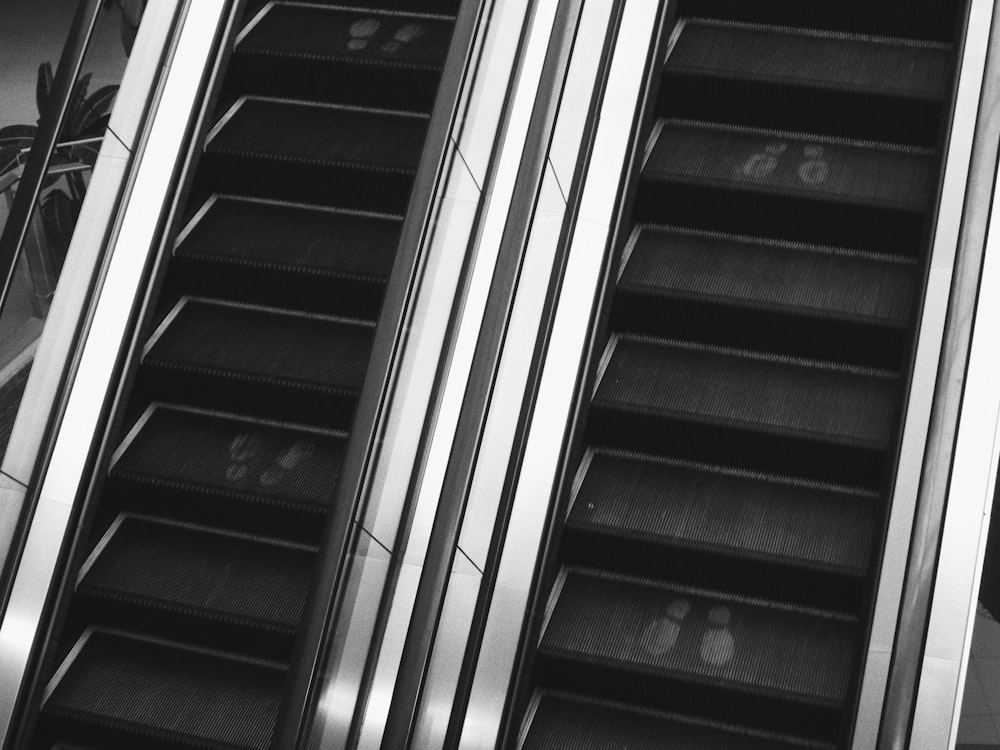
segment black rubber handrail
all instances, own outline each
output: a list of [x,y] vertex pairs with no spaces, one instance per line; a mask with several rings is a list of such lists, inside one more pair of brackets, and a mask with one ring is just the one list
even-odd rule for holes
[[368,489],[371,468],[385,420],[385,407],[393,381],[395,362],[409,322],[413,290],[438,191],[444,180],[453,124],[458,120],[462,87],[469,72],[475,39],[482,24],[485,0],[464,0],[460,5],[435,104],[428,124],[426,141],[402,227],[396,259],[386,289],[368,365],[368,375],[359,396],[342,469],[332,506],[324,527],[314,580],[304,609],[306,616],[291,660],[287,685],[270,747],[291,750],[307,746],[314,713],[325,676],[324,670],[332,645],[331,636],[348,592],[349,559],[356,539],[356,519],[361,515]]
[[[910,743],[921,676],[947,506],[947,484],[928,480],[929,472],[951,472],[960,411],[956,406],[962,394],[971,348],[973,326],[986,245],[987,220],[997,172],[997,160],[1000,149],[1000,122],[995,115],[996,93],[1000,88],[1000,48],[1000,14],[994,12],[980,97],[953,281],[923,462],[907,563],[877,747],[881,750],[904,750]],[[961,31],[966,35],[970,29],[966,22]],[[959,44],[959,55],[965,47]]]
[[0,271],[3,275],[3,284],[0,290],[0,315],[5,310],[18,263],[46,177],[50,161],[58,143],[90,42],[103,4],[102,0],[80,0],[54,78],[46,110],[40,113],[41,120],[24,168],[6,223],[0,236]]
[[381,750],[402,750],[410,747],[457,546],[505,340],[520,272],[528,244],[535,204],[542,184],[563,83],[582,8],[582,0],[561,0],[555,12],[554,29],[547,48],[513,192],[514,197],[504,229],[462,405],[425,556],[386,721]]

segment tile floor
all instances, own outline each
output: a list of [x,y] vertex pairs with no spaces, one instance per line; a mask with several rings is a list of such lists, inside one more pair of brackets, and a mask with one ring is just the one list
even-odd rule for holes
[[1000,749],[1000,625],[980,606],[975,625],[961,713],[958,736],[958,744],[969,749],[992,748]]

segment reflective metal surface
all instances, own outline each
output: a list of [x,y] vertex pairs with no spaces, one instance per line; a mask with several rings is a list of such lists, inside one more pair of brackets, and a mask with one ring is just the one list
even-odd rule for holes
[[[31,646],[38,630],[41,612],[71,510],[84,477],[84,467],[104,404],[114,386],[113,371],[133,306],[143,291],[140,283],[200,90],[202,77],[227,5],[226,0],[199,0],[190,6],[159,98],[155,103],[156,115],[143,140],[124,209],[111,242],[110,259],[100,283],[102,293],[91,320],[61,426],[56,438],[7,612],[0,626],[0,698],[0,742],[6,738]],[[39,346],[38,358],[59,367],[72,342],[65,341],[82,309],[79,284],[95,270],[81,267],[79,279],[70,275],[65,298]],[[119,194],[116,188],[111,194],[92,192],[87,196],[94,218],[85,222],[89,232],[78,234],[79,258],[95,261],[103,244],[108,223],[116,213],[107,209],[106,202]],[[109,192],[124,178],[125,147],[109,138],[102,156],[118,169],[104,169]],[[52,393],[48,383],[36,385],[39,394]],[[23,462],[31,458],[25,454],[16,458]]]
[[496,744],[521,629],[511,625],[524,619],[532,580],[572,406],[574,390],[583,362],[591,317],[608,243],[620,178],[626,162],[631,132],[639,103],[643,74],[660,7],[658,3],[627,3],[619,32],[591,159],[549,345],[545,358],[537,400],[529,431],[496,586],[460,740],[462,750],[493,748]]
[[[965,362],[970,306],[975,297],[976,277],[963,278],[983,245],[975,241],[977,214],[975,194],[966,202],[966,183],[970,175],[993,7],[991,0],[973,0],[965,46],[934,242],[905,421],[885,548],[853,742],[854,750],[878,747],[899,748],[906,747],[913,695],[919,670],[923,630],[920,599],[928,594],[933,581],[935,540],[929,538],[930,528],[943,513]],[[945,720],[939,705],[937,723]]]

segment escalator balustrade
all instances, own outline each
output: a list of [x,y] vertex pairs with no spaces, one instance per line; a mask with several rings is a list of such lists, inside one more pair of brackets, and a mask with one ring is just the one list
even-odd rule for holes
[[169,261],[111,467],[89,518],[86,557],[71,576],[74,588],[44,666],[47,684],[30,747],[268,748],[280,706],[294,641],[301,624],[324,521],[335,490],[376,326],[459,2],[386,2],[249,4],[222,85],[213,126],[197,168],[186,211],[189,218]]
[[541,599],[540,628],[519,703],[520,747],[533,750],[845,748],[856,701],[901,420],[902,399],[926,263],[954,65],[954,49],[938,21],[955,13],[954,6],[926,19],[887,4],[683,1],[674,27],[635,188],[593,383],[571,469],[571,485]]

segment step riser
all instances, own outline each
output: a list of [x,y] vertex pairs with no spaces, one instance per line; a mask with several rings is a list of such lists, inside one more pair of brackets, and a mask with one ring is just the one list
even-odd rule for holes
[[828,607],[846,611],[855,611],[863,605],[866,592],[863,579],[856,576],[836,574],[709,552],[610,536],[593,530],[568,526],[560,547],[560,557],[565,564],[595,568],[638,577],[657,577],[670,570],[671,580],[679,584],[752,597],[763,597],[807,606]]
[[380,69],[373,66],[326,63],[310,60],[283,59],[271,56],[236,52],[227,77],[227,85],[246,94],[300,99],[305,101],[322,102],[372,107],[400,109],[418,112],[431,112],[440,75],[437,70],[393,69]]
[[929,147],[937,146],[940,134],[941,106],[935,102],[888,98],[881,96],[727,80],[714,77],[675,74],[667,71],[658,98],[657,113],[661,116],[865,140],[882,141]]
[[84,589],[78,589],[68,625],[69,633],[80,633],[87,626],[93,625],[124,629],[135,629],[153,637],[178,640],[195,647],[232,651],[237,650],[252,657],[286,662],[291,658],[296,632],[288,631],[270,631],[244,624],[222,622],[207,616],[196,616],[159,607],[115,601],[105,596],[96,596]]
[[311,545],[319,545],[326,508],[319,506],[313,508],[267,505],[211,492],[169,486],[112,475],[105,486],[108,520],[121,512],[132,512],[145,515],[158,515],[184,522],[230,529],[240,533],[267,535]]
[[597,698],[626,702],[642,707],[696,715],[707,719],[798,735],[819,741],[835,741],[840,730],[837,710],[746,693],[731,693],[688,682],[679,682],[634,672],[627,672],[602,665],[583,664],[550,654],[541,650],[535,665],[535,684],[542,689],[564,690]]
[[342,394],[295,389],[286,384],[250,383],[237,378],[187,372],[153,363],[147,363],[141,368],[135,391],[146,401],[182,403],[193,407],[233,412],[252,417],[298,423],[336,430],[347,430],[350,426],[356,402],[357,393]]
[[677,15],[799,27],[934,40],[947,40],[951,38],[954,28],[956,12],[954,3],[934,0],[881,0],[874,2],[867,0],[816,0],[807,4],[794,0],[759,0],[749,3],[739,0],[680,0]]
[[302,273],[178,256],[172,261],[164,292],[168,298],[189,294],[196,296],[212,296],[217,299],[348,318],[375,321],[380,309],[385,282],[376,280],[336,278],[324,275]]
[[812,441],[707,425],[679,419],[671,419],[613,411],[595,404],[590,413],[587,426],[588,445],[638,451],[673,458],[735,467],[742,469],[879,490],[883,480],[885,456],[884,451]]
[[828,203],[820,201],[759,194],[644,179],[641,183],[633,212],[633,222],[670,224],[695,229],[752,235],[775,239],[849,247],[867,251],[914,257],[922,252],[924,227],[923,215],[906,211]]
[[406,210],[414,174],[407,172],[378,172],[359,166],[336,166],[325,164],[308,164],[257,157],[208,152],[202,158],[197,189],[198,194],[227,193],[267,199],[301,202],[326,206],[400,214]]
[[833,361],[861,366],[897,370],[902,364],[906,349],[906,334],[902,329],[872,326],[853,322],[814,318],[798,313],[782,313],[718,304],[707,300],[684,299],[647,295],[621,290],[615,296],[611,324],[616,331],[725,346],[783,355]]

